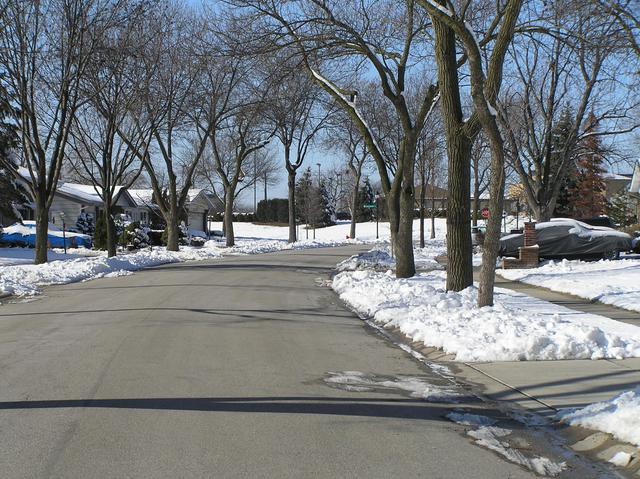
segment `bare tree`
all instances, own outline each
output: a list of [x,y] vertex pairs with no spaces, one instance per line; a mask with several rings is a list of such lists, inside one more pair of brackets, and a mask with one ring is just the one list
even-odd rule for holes
[[[436,38],[436,49],[439,66],[441,93],[443,97],[442,108],[450,155],[463,152],[465,157],[460,157],[460,165],[466,169],[464,176],[468,192],[469,184],[468,159],[471,150],[466,144],[460,145],[455,135],[466,134],[467,142],[476,138],[481,128],[488,140],[491,151],[490,209],[493,213],[487,221],[487,233],[483,248],[483,264],[481,270],[478,297],[478,306],[492,305],[495,276],[495,266],[499,245],[501,214],[503,210],[505,177],[505,162],[504,143],[498,124],[496,102],[502,81],[505,56],[514,36],[515,29],[522,6],[522,0],[508,0],[502,4],[494,4],[483,40],[478,39],[467,15],[473,13],[470,0],[463,2],[458,9],[449,1],[417,0],[432,16]],[[460,121],[460,85],[454,82],[457,76],[456,38],[462,43],[468,66],[473,111],[468,121]],[[449,192],[453,181],[450,156]],[[483,46],[491,43],[491,52],[483,51]],[[450,267],[447,276],[457,272]],[[464,203],[469,204],[469,196]]]
[[[154,200],[166,223],[167,237],[167,250],[178,251],[179,222],[189,194],[196,168],[205,151],[210,131],[217,123],[214,118],[219,114],[219,103],[224,102],[227,92],[203,91],[198,81],[202,79],[208,62],[214,61],[213,55],[202,55],[195,33],[204,29],[205,18],[181,11],[176,6],[169,6],[157,13],[149,24],[154,33],[154,42],[149,43],[144,55],[146,78],[141,95],[142,104],[140,116],[147,120],[151,133],[153,150],[160,159],[155,160],[150,148],[136,151],[137,156],[143,163],[154,193]],[[133,145],[132,139],[120,132],[129,145]],[[138,132],[144,131],[144,126],[138,122]],[[206,125],[204,129],[198,125]]]
[[[0,9],[3,27],[0,33],[0,63],[5,71],[8,90],[17,108],[15,120],[19,132],[22,161],[30,176],[29,189],[35,205],[36,233],[35,264],[47,262],[47,243],[49,212],[57,186],[73,121],[80,103],[80,84],[89,60],[95,49],[96,33],[114,22],[127,9],[119,10],[120,2],[111,0],[23,0],[19,1],[3,0]],[[8,167],[18,177],[18,172],[12,163]]]
[[[603,128],[598,134],[611,135],[632,130],[637,126],[625,121],[639,104],[634,95],[629,94],[631,86],[625,79],[624,55],[618,56],[621,44],[616,38],[615,19],[600,15],[596,7],[587,3],[568,0],[557,0],[546,5],[546,11],[535,14],[539,20],[535,30],[518,37],[509,52],[513,65],[509,82],[500,98],[500,121],[508,149],[508,160],[520,177],[530,210],[538,221],[547,221],[553,214],[557,198],[576,147],[583,134],[589,112],[594,109]],[[559,143],[557,129],[561,122],[567,123],[565,137]]]
[[[81,93],[84,101],[78,111],[72,124],[70,142],[71,152],[69,156],[72,167],[79,178],[92,184],[103,203],[103,212],[106,227],[108,258],[116,255],[116,233],[114,221],[114,208],[123,191],[132,186],[142,171],[142,165],[136,153],[141,150],[144,156],[150,143],[149,131],[145,128],[140,129],[131,119],[132,112],[139,110],[138,99],[140,77],[137,46],[146,39],[140,37],[137,26],[142,21],[145,13],[142,8],[136,8],[131,11],[126,20],[101,33],[97,40],[96,52],[92,56],[81,84]],[[123,132],[131,143],[124,142],[117,132]]]
[[[345,3],[340,1],[312,0],[301,2],[277,2],[270,0],[234,0],[233,4],[250,8],[261,15],[259,38],[271,38],[271,44],[293,44],[302,59],[302,65],[316,82],[343,110],[357,127],[364,139],[368,151],[376,163],[389,213],[392,242],[396,255],[396,276],[409,277],[415,274],[412,231],[414,198],[414,164],[417,138],[437,100],[438,90],[434,83],[423,88],[418,108],[411,108],[405,95],[406,79],[412,66],[421,65],[414,70],[420,70],[426,57],[422,48],[427,24],[425,16],[414,9],[414,2]],[[358,93],[353,87],[339,85],[353,85],[357,72],[363,69],[365,64],[376,77],[379,89],[393,108],[404,133],[392,174],[376,135],[356,104]],[[351,75],[341,75],[332,70],[339,64],[343,72],[347,66],[351,71]],[[430,72],[420,71],[427,79]]]
[[267,113],[275,127],[275,135],[283,145],[285,166],[287,173],[288,199],[289,203],[289,242],[296,242],[296,201],[295,196],[297,171],[302,166],[310,148],[324,127],[331,113],[331,107],[327,108],[320,98],[321,92],[308,76],[297,71],[294,66],[285,69],[287,76],[274,75],[273,80],[277,85],[271,94],[271,101]]
[[489,145],[481,134],[474,143],[471,152],[471,163],[473,187],[472,210],[472,225],[477,227],[479,216],[479,209],[480,199],[482,195],[488,188],[488,178],[490,171],[490,158]]
[[[336,116],[336,124],[332,126],[328,140],[332,146],[336,147],[346,156],[346,168],[345,172],[350,175],[349,180],[345,182],[350,189],[349,207],[351,215],[350,233],[349,238],[356,238],[356,230],[358,202],[361,180],[364,168],[370,158],[364,139],[352,121],[346,115],[342,114]],[[342,173],[341,171],[336,174],[340,175],[339,182],[338,195],[342,196],[343,190]]]
[[[215,164],[215,171],[223,189],[224,211],[224,229],[227,247],[234,246],[235,240],[233,225],[233,213],[235,200],[240,191],[252,185],[251,181],[244,181],[247,176],[244,170],[250,158],[257,156],[259,151],[266,147],[270,141],[273,133],[266,128],[259,108],[246,107],[236,111],[223,125],[210,132],[211,147]],[[255,173],[252,181],[258,181]],[[238,188],[240,183],[244,183],[244,187]]]

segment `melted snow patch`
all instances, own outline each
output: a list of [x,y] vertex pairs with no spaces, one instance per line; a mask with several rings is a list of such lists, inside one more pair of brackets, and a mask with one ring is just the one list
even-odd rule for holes
[[408,393],[412,397],[419,398],[427,401],[442,402],[455,402],[460,394],[449,388],[429,383],[423,378],[412,376],[379,376],[357,371],[342,371],[340,372],[328,372],[324,380],[328,385],[351,391],[363,392],[372,391],[400,391]]
[[557,415],[563,422],[573,425],[580,426],[609,433],[622,441],[628,442],[640,447],[640,387],[634,390],[624,392],[609,400],[592,404],[580,409],[562,411]]
[[493,426],[483,426],[475,430],[468,431],[467,434],[475,439],[476,444],[491,450],[503,456],[509,461],[523,466],[531,470],[540,475],[554,477],[561,473],[566,467],[566,463],[556,463],[545,457],[540,456],[528,457],[521,452],[511,447],[507,441],[501,439],[511,434],[511,430]]

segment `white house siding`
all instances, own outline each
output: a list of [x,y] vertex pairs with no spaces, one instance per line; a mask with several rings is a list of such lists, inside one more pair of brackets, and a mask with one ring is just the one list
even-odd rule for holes
[[77,219],[81,212],[91,213],[96,218],[96,206],[92,205],[85,205],[69,198],[58,195],[56,195],[52,203],[49,214],[49,221],[57,226],[61,226],[63,222],[60,213],[64,212],[64,219],[67,226],[74,227],[76,223]]

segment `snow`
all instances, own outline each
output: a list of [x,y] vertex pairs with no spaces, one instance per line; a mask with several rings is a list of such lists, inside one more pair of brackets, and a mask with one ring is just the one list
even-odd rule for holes
[[523,466],[542,476],[556,476],[566,469],[566,463],[556,463],[545,457],[538,456],[528,457],[521,452],[509,446],[508,442],[502,440],[502,438],[511,434],[512,430],[491,426],[483,426],[478,429],[469,431],[466,433],[475,439],[477,444],[493,451],[503,456],[509,461]]
[[621,441],[629,442],[640,448],[640,386],[634,390],[624,392],[609,400],[592,404],[580,409],[559,411],[558,416],[562,421],[571,425],[584,427],[609,433]]
[[446,417],[452,421],[462,425],[473,426],[490,426],[494,425],[497,421],[493,419],[486,416],[467,413],[453,412],[446,415]]
[[459,292],[446,292],[446,273],[439,271],[426,272],[409,279],[396,279],[390,271],[359,270],[341,272],[334,277],[332,287],[349,306],[360,315],[386,328],[396,328],[411,339],[453,355],[456,361],[491,361],[589,359],[640,357],[640,328],[600,316],[578,312],[509,290],[496,289],[495,305],[491,307],[477,308],[477,287],[471,287]]
[[[0,267],[23,264],[33,264],[35,257],[35,250],[31,248],[0,248]],[[49,261],[57,261],[77,258],[80,256],[100,256],[101,252],[84,248],[70,248],[65,255],[62,249],[53,249],[48,251],[48,257]]]
[[626,467],[631,461],[634,457],[629,453],[624,452],[619,450],[608,462],[620,467]]
[[640,312],[640,258],[636,259],[602,260],[595,262],[589,262],[574,260],[550,261],[536,269],[525,269],[499,270],[498,274],[507,279],[520,281],[526,283],[600,302],[626,309]]
[[[389,245],[381,245],[368,252],[360,254],[354,255],[338,264],[336,268],[339,271],[350,271],[368,269],[380,270],[384,271],[395,268],[395,260],[391,255],[391,249]],[[442,240],[430,240],[425,242],[425,248],[414,248],[414,257],[416,269],[421,270],[426,270],[443,269],[442,265],[435,260],[436,257],[446,254],[446,243]]]
[[368,374],[358,371],[344,371],[340,372],[329,372],[324,380],[329,385],[350,391],[359,392],[365,392],[377,390],[388,391],[392,391],[396,390],[409,393],[411,397],[419,398],[427,401],[438,402],[455,402],[460,394],[449,388],[437,385],[431,384],[424,379],[419,377],[407,376],[394,376],[384,377]]
[[70,258],[54,261],[39,265],[29,264],[21,264],[10,266],[0,266],[0,292],[20,296],[40,294],[40,286],[56,284],[64,284],[109,276],[109,277],[125,275],[141,269],[167,263],[217,258],[222,255],[214,249],[184,247],[180,252],[171,252],[163,248],[156,248],[152,250],[143,250],[110,258],[103,254],[94,257]]
[[453,412],[445,416],[452,421],[462,425],[469,426],[478,427],[478,429],[470,430],[466,433],[475,439],[476,444],[491,450],[501,455],[511,462],[521,465],[543,476],[555,476],[561,473],[566,467],[566,463],[556,463],[545,457],[540,456],[528,457],[521,452],[512,448],[508,442],[501,439],[512,434],[512,430],[494,426],[497,421],[486,416],[465,413]]

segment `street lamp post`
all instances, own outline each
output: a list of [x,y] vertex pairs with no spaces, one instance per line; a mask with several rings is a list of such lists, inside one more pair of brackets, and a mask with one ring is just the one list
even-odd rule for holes
[[[318,191],[319,195],[322,195],[321,186],[321,165],[320,163],[316,163],[316,164],[318,168]],[[315,241],[316,237],[316,225],[318,218],[314,218],[313,231],[313,238]],[[322,201],[320,201],[320,204],[322,204]]]
[[379,239],[379,207],[378,205],[380,196],[379,192],[376,192],[375,198],[376,212],[376,239]]
[[63,245],[65,256],[67,253],[66,236],[66,232],[65,213],[60,211],[59,215],[62,221],[63,241]]

